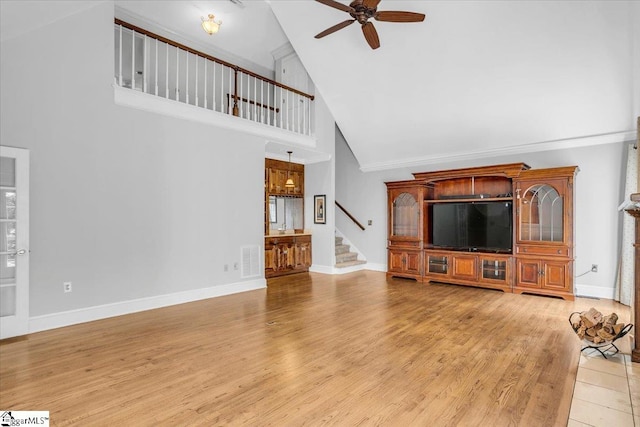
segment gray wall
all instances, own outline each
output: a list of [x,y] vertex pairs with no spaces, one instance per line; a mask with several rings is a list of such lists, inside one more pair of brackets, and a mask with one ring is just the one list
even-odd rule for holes
[[368,262],[386,267],[386,238],[387,234],[386,189],[384,182],[389,181],[413,179],[411,172],[417,172],[518,162],[525,162],[533,168],[543,168],[576,165],[581,167],[576,179],[576,205],[575,210],[576,232],[576,255],[575,270],[577,275],[590,270],[591,264],[599,264],[598,273],[589,273],[574,280],[581,295],[599,296],[612,295],[617,272],[621,221],[623,214],[617,211],[617,207],[625,198],[622,187],[626,160],[626,143],[621,143],[499,157],[492,159],[431,165],[409,169],[399,169],[365,173],[361,172],[342,135],[337,131],[336,146],[336,199],[364,224],[370,218],[374,224],[361,231],[344,216],[338,213],[336,225],[365,256]]
[[[31,154],[31,239],[30,316],[37,316],[136,299],[243,282],[232,264],[240,261],[240,247],[247,245],[263,245],[263,185],[264,139],[114,105],[112,82],[113,58],[113,3],[105,2],[90,8],[79,7],[79,12],[55,23],[3,42],[1,48],[1,144],[29,149]],[[67,295],[62,292],[62,281],[73,281],[73,292]],[[231,265],[230,272],[223,272],[223,264]]]

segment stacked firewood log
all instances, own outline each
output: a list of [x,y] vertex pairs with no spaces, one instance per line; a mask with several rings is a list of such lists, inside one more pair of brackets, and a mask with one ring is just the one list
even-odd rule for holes
[[595,308],[591,308],[587,311],[583,311],[577,316],[572,316],[572,326],[579,338],[598,344],[610,341],[625,327],[624,323],[617,323],[618,317],[616,313],[605,316]]

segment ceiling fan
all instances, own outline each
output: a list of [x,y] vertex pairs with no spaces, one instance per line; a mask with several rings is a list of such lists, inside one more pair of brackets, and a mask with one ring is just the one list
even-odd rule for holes
[[334,0],[315,0],[320,3],[340,10],[349,13],[353,19],[349,19],[331,27],[314,36],[317,39],[324,37],[350,25],[356,21],[360,23],[365,38],[372,49],[377,49],[380,45],[379,37],[373,23],[368,20],[372,18],[378,21],[395,22],[421,22],[425,19],[425,15],[421,13],[398,11],[377,11],[377,7],[381,0],[353,0],[349,6],[347,6]]

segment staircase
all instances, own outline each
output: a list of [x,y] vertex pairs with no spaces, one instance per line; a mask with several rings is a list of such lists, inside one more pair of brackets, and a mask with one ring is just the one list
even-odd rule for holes
[[343,243],[343,238],[336,236],[335,239],[335,249],[336,263],[335,267],[339,268],[343,268],[363,264],[367,262],[362,260],[357,260],[358,254],[354,252],[350,252],[350,245]]

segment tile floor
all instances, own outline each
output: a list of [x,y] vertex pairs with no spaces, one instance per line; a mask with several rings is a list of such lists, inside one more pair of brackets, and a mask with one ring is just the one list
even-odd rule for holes
[[591,426],[597,427],[601,426],[612,427],[640,426],[640,363],[631,363],[630,352],[630,343],[624,339],[619,339],[624,342],[619,345],[621,352],[605,359],[595,350],[586,350],[581,354],[577,374],[569,420],[568,427]]

